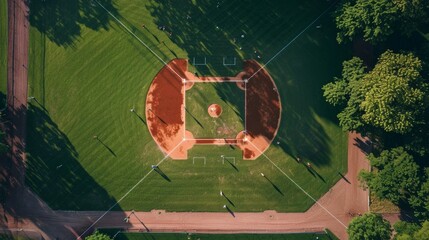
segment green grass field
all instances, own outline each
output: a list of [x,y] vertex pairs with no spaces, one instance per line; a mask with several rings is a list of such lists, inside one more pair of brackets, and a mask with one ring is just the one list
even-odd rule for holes
[[[329,233],[316,233],[294,234],[197,234],[175,233],[118,233],[115,238],[117,240],[183,240],[215,240],[219,239],[230,240],[313,240],[317,237],[321,240],[333,240],[337,239],[335,236]],[[111,232],[113,236],[116,233]]]
[[[28,117],[28,161],[26,183],[54,209],[81,210],[106,210],[119,199],[150,170],[150,166],[165,158],[150,136],[145,122],[129,111],[133,107],[144,120],[144,104],[149,85],[156,74],[163,66],[162,62],[114,19],[100,5],[82,4],[83,0],[64,0],[43,2],[32,1],[30,44],[29,95],[36,98],[30,102]],[[102,0],[103,5],[166,62],[174,58],[208,57],[208,65],[194,67],[201,74],[225,76],[237,73],[240,64],[230,67],[222,65],[222,56],[234,56],[239,59],[255,58],[255,48],[265,63],[292,40],[328,6],[326,1],[258,1],[222,2],[218,8],[215,1],[170,1]],[[328,13],[315,23],[324,26],[318,29],[313,25],[267,65],[267,69],[274,79],[280,92],[283,108],[280,130],[273,144],[265,154],[294,179],[300,186],[317,199],[333,185],[347,169],[347,137],[337,125],[334,109],[323,101],[321,86],[339,74],[341,63],[349,55],[345,49],[338,46],[335,40],[335,29],[331,17]],[[166,176],[152,173],[125,198],[115,209],[141,210],[164,209],[171,211],[221,211],[226,199],[219,197],[219,190],[223,190],[234,204],[232,211],[258,211],[273,209],[281,212],[306,211],[314,202],[302,192],[263,157],[253,161],[242,161],[240,150],[227,146],[218,147],[198,146],[190,150],[188,161],[163,161],[160,167]],[[226,106],[232,106],[240,112],[239,96],[224,98],[211,86],[205,95],[209,101],[221,99]],[[316,175],[293,159],[297,155],[313,164]],[[235,159],[235,165],[222,160],[221,155]],[[272,184],[259,176],[263,171]],[[165,31],[159,30],[157,26],[167,26]],[[229,126],[241,126],[238,121]],[[199,104],[207,104],[203,98]],[[206,133],[213,134],[213,128]]]
[[[186,91],[186,129],[192,132],[195,138],[235,138],[238,133],[244,129],[245,112],[244,111],[244,91],[238,88],[237,83],[196,83],[190,90]],[[212,118],[208,113],[208,107],[212,104],[219,104],[222,108],[222,114],[217,118]]]
[[8,35],[8,26],[7,1],[0,1],[0,109],[1,109],[5,106],[6,102],[7,80],[7,63]]

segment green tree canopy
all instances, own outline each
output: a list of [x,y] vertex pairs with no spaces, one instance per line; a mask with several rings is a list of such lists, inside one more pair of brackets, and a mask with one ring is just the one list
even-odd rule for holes
[[414,236],[415,239],[424,240],[429,240],[429,221],[425,221],[422,226],[422,228],[415,233]]
[[[427,221],[423,222],[422,226],[420,228],[417,224],[404,222],[402,221],[397,222],[399,223],[395,223],[395,230],[397,231],[397,235],[395,236],[395,240],[412,240],[416,239],[421,240],[429,240],[429,221]],[[399,228],[397,230],[397,224]]]
[[355,218],[351,221],[347,230],[348,235],[350,240],[363,240],[361,239],[370,240],[389,240],[392,232],[390,224],[387,220],[383,219],[380,215],[372,213],[367,213],[363,215]]
[[402,147],[392,149],[383,151],[377,158],[373,153],[368,156],[371,166],[375,167],[376,171],[369,172],[365,171],[362,171],[359,176],[378,197],[382,199],[387,199],[398,205],[401,200],[407,201],[408,198],[418,192],[420,184],[419,166],[415,162],[412,156],[405,151]]
[[416,231],[417,231],[421,228],[420,227],[417,223],[412,223],[404,221],[397,221],[393,226],[397,234],[396,235],[394,239],[397,240],[410,240],[414,239],[412,237]]
[[401,32],[409,33],[414,30],[422,22],[426,21],[427,17],[427,10],[429,5],[426,0],[348,0],[340,4],[336,12],[336,24],[339,31],[337,37],[338,42],[342,42],[346,40],[351,40],[356,37],[363,37],[367,42],[375,43],[383,41],[394,32],[396,25],[400,26]]
[[411,195],[410,203],[415,213],[416,217],[420,218],[421,219],[428,219],[429,217],[429,168],[425,168],[425,178],[422,183],[418,192],[412,196]]
[[361,130],[365,127],[373,127],[381,129],[387,132],[403,134],[410,132],[414,126],[422,121],[424,111],[427,107],[429,101],[425,101],[425,96],[428,92],[428,85],[421,73],[423,69],[422,62],[411,53],[405,54],[398,54],[391,51],[385,51],[380,57],[373,70],[365,74],[365,68],[362,60],[356,57],[348,61],[345,61],[343,65],[342,78],[336,78],[334,82],[323,86],[324,95],[328,103],[342,106],[343,110],[337,115],[344,130]]
[[101,233],[97,231],[95,232],[91,235],[89,235],[89,236],[84,239],[86,240],[111,240],[111,239],[108,235]]

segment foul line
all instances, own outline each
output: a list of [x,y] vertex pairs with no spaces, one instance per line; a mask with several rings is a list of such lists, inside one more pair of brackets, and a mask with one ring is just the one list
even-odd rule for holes
[[[113,205],[105,212],[94,222],[80,235],[75,239],[79,240],[83,238],[81,237],[98,222],[109,212],[116,206],[130,193],[145,179],[148,175],[154,171],[154,168],[153,168],[144,176],[127,192]],[[179,144],[175,147],[160,161],[154,166],[158,166],[157,167],[167,159],[184,141],[183,139]]]
[[246,141],[249,143],[256,149],[266,158],[282,173],[295,185],[305,194],[310,198],[318,205],[323,209],[331,216],[343,226],[347,229],[348,229],[346,225],[342,222],[334,215],[320,203],[314,198],[297,183],[287,174],[279,167],[264,153],[255,146],[251,141]]
[[245,93],[244,99],[245,97],[244,106],[245,104],[244,109],[244,123],[245,121],[244,126],[245,124],[244,129],[244,134],[246,137],[247,131],[247,83],[249,79],[246,79],[244,82],[244,95]]
[[213,80],[207,79],[209,80],[185,80],[186,82],[199,83],[205,83],[218,82],[222,82],[226,83],[230,82],[234,83],[235,81],[235,83],[240,82],[245,82],[245,80],[239,79],[229,79],[217,80]]
[[282,48],[270,59],[264,64],[262,65],[260,69],[259,69],[248,78],[249,81],[252,78],[259,72],[263,69],[265,69],[266,66],[278,56],[288,47],[299,37],[305,32],[317,21],[324,15],[328,12],[328,10],[332,8],[338,1],[336,1],[332,4],[324,11],[314,20],[306,27],[299,33],[288,43]]
[[152,53],[166,66],[175,74],[181,79],[183,80],[183,78],[170,66],[157,54],[144,42],[136,35],[126,26],[117,18],[107,9],[100,3],[96,0],[92,0],[98,3],[110,16],[111,16],[123,27],[133,36],[142,44]]
[[181,110],[183,114],[183,136],[182,141],[186,140],[186,112],[187,114],[186,107],[186,80],[182,80],[183,84],[183,106],[184,106],[182,110]]

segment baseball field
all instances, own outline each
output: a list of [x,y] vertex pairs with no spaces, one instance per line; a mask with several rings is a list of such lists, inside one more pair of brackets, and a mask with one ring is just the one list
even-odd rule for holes
[[[29,79],[29,104],[27,126],[27,159],[26,184],[55,210],[109,210],[130,210],[149,211],[153,209],[164,209],[168,211],[225,211],[222,205],[228,205],[233,212],[275,210],[281,212],[302,212],[312,206],[316,200],[329,190],[347,170],[347,135],[338,127],[334,109],[324,102],[321,87],[339,74],[342,61],[350,56],[345,47],[338,46],[335,40],[336,35],[329,1],[310,0],[306,1],[181,1],[93,0],[88,3],[82,0],[63,0],[59,1],[31,1]],[[187,59],[189,72],[197,76],[226,76],[233,77],[241,71],[245,60],[254,59],[273,78],[281,103],[280,123],[269,148],[254,160],[243,160],[243,153],[239,147],[228,144],[196,145],[189,149],[186,160],[173,160],[154,140],[149,129],[146,101],[153,79],[173,59]],[[183,125],[197,138],[233,138],[246,128],[247,118],[245,103],[251,100],[233,83],[208,83],[196,83],[186,93]],[[210,104],[220,104],[223,113],[216,119],[209,116],[207,109]],[[177,109],[167,109],[160,113],[166,116]],[[159,120],[169,126],[162,116],[155,115]],[[161,97],[170,98],[166,92]]]

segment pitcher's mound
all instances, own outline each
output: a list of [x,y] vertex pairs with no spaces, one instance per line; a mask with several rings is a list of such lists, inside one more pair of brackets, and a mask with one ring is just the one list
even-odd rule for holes
[[222,109],[220,105],[216,104],[213,104],[209,106],[208,111],[209,115],[214,118],[216,118],[220,116],[222,112]]

